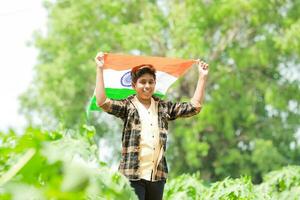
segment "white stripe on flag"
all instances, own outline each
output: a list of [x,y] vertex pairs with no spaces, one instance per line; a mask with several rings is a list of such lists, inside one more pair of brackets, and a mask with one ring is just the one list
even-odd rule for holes
[[[104,79],[104,83],[106,88],[117,88],[121,89],[124,88],[131,89],[131,83],[130,70],[126,70],[118,71],[110,69],[104,69],[103,72]],[[177,78],[167,73],[161,71],[157,71],[156,74],[156,91],[165,94],[167,90],[170,86],[172,84],[177,80]]]

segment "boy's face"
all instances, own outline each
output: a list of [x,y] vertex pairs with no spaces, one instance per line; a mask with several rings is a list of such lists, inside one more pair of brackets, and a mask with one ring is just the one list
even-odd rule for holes
[[137,79],[137,82],[132,84],[133,89],[135,90],[138,96],[142,99],[150,99],[153,94],[155,89],[155,85],[156,83],[154,77],[150,74],[146,73]]

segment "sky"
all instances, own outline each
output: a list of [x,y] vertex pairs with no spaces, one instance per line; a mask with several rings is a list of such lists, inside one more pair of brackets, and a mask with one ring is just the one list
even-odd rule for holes
[[26,122],[23,116],[18,113],[20,107],[18,97],[21,93],[25,92],[33,77],[33,68],[36,63],[37,51],[34,47],[27,46],[28,42],[32,40],[32,35],[35,30],[39,30],[45,32],[46,26],[47,13],[42,4],[42,0],[4,0],[0,2],[0,60],[0,108],[0,131],[5,131],[10,127],[18,131],[25,127]]

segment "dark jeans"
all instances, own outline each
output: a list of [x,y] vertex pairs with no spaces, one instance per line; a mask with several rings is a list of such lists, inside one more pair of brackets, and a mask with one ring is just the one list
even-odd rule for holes
[[134,189],[137,196],[138,196],[139,200],[162,200],[164,187],[166,180],[153,182],[142,179],[140,180],[134,181],[130,181],[131,185]]

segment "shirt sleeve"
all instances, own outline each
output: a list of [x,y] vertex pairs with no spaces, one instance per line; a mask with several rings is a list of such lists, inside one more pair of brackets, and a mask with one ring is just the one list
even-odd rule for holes
[[126,118],[127,108],[127,99],[120,100],[116,100],[108,98],[107,97],[105,101],[101,106],[97,105],[104,111],[108,113],[122,119]]
[[174,103],[170,102],[167,102],[168,112],[169,116],[169,120],[175,120],[176,118],[183,117],[190,117],[195,115],[199,113],[201,109],[201,105],[194,105],[194,103],[190,102],[178,102]]

